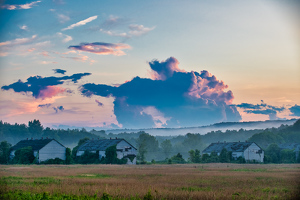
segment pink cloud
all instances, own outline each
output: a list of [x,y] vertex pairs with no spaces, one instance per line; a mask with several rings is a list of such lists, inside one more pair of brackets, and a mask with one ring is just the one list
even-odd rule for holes
[[38,97],[39,98],[43,99],[48,98],[52,98],[52,97],[57,95],[61,93],[63,93],[67,90],[66,89],[58,86],[47,86],[46,89],[40,91]]
[[121,49],[131,49],[131,46],[127,44],[117,43],[118,44],[111,43],[95,42],[93,43],[81,43],[80,45],[76,46],[69,46],[69,49],[84,51],[101,55],[114,55],[119,56],[126,55],[124,51]]

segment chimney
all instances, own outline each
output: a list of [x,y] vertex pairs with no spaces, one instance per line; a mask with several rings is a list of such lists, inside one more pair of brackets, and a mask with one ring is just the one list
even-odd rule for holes
[[111,141],[111,136],[110,139]]
[[117,136],[116,139],[118,139]]
[[244,142],[249,142],[247,140]]
[[226,143],[226,141],[223,142]]

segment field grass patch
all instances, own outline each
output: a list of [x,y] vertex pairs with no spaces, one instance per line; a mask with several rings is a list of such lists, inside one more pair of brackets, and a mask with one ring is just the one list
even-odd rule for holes
[[109,178],[113,177],[111,175],[103,174],[81,174],[74,176],[70,176],[70,178]]
[[265,169],[260,169],[262,168],[255,169],[244,168],[240,169],[233,169],[230,171],[241,172],[266,172],[269,170]]
[[211,187],[201,187],[196,186],[192,187],[185,187],[177,188],[177,190],[186,191],[192,192],[197,191],[211,191]]

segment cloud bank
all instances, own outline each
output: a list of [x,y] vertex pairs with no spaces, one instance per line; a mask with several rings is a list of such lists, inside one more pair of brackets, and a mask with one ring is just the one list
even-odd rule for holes
[[244,112],[252,114],[257,114],[268,115],[270,120],[275,120],[279,119],[277,115],[278,113],[283,111],[287,109],[284,107],[279,107],[265,104],[262,100],[262,102],[263,103],[254,105],[256,104],[243,103],[236,105],[235,106],[239,108],[243,109]]
[[66,89],[59,86],[57,85],[60,85],[69,80],[75,83],[83,77],[85,76],[92,75],[89,73],[78,73],[70,76],[56,77],[49,77],[33,76],[28,78],[26,82],[23,82],[20,80],[16,82],[9,85],[3,86],[0,88],[3,90],[8,90],[12,89],[14,92],[21,93],[29,93],[35,98],[45,99],[46,98],[50,98],[59,94],[66,92],[70,92],[70,91]]
[[84,51],[86,52],[93,53],[101,55],[114,55],[119,56],[126,55],[124,51],[121,49],[129,49],[131,48],[129,45],[120,43],[115,44],[113,43],[95,42],[93,43],[81,43],[80,45],[74,46],[70,46],[67,48],[74,50]]
[[215,76],[204,70],[199,73],[193,71],[189,72],[179,69],[177,59],[171,57],[165,61],[160,62],[156,60],[150,62],[149,64],[152,70],[152,78],[140,78],[138,76],[127,82],[118,86],[113,86],[102,84],[98,84],[90,83],[82,85],[81,90],[82,95],[89,97],[95,95],[105,97],[114,97],[114,113],[118,121],[123,127],[130,128],[161,127],[172,127],[195,126],[205,125],[223,121],[240,121],[241,117],[235,106],[230,104],[234,98],[231,91],[224,91],[228,87],[223,81],[219,81]]
[[289,109],[292,114],[292,116],[299,116],[300,118],[300,106],[296,104],[290,108]]

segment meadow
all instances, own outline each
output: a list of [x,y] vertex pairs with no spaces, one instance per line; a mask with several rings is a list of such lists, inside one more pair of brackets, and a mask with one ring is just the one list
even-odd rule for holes
[[138,165],[134,166],[124,165],[0,165],[0,199],[299,199],[300,195],[300,164],[242,164],[213,163],[207,164],[157,165]]

